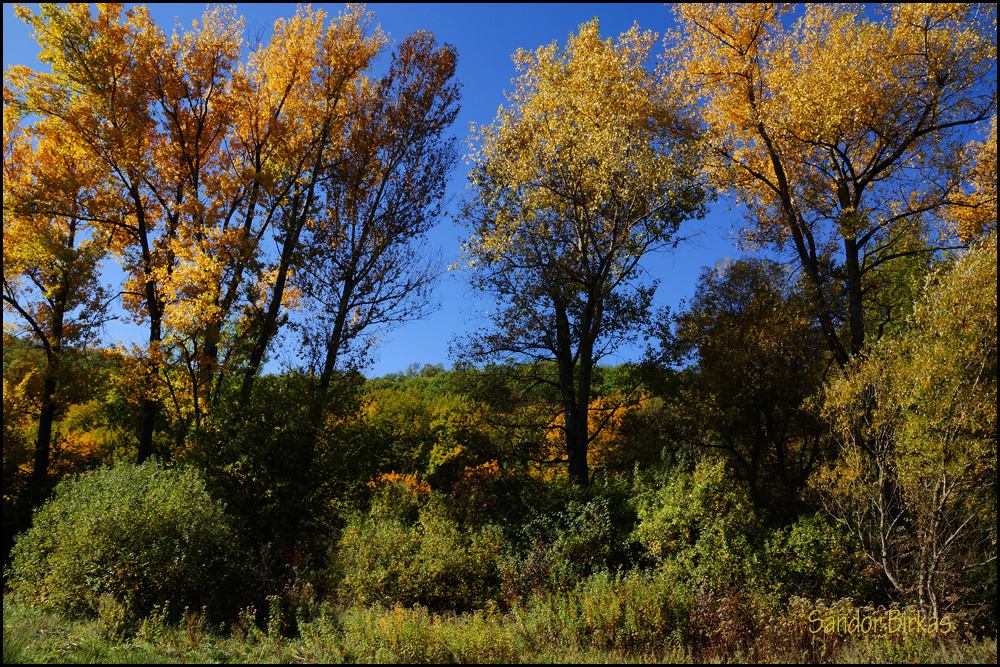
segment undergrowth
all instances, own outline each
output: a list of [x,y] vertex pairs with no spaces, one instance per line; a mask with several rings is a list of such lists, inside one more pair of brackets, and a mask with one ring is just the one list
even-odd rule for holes
[[[809,615],[818,610],[822,614],[880,613],[876,610],[854,607],[847,599],[830,606],[797,599],[781,608],[755,609],[738,597],[700,601],[694,612],[684,619],[673,609],[659,609],[660,625],[642,626],[653,618],[658,601],[636,596],[635,589],[651,583],[599,578],[569,595],[537,597],[508,611],[494,607],[463,614],[434,613],[421,606],[399,607],[342,608],[325,602],[316,609],[311,621],[300,621],[297,637],[285,636],[275,619],[258,626],[256,610],[249,608],[230,626],[210,626],[205,611],[185,609],[180,615],[159,608],[143,620],[134,634],[109,636],[104,619],[73,620],[5,597],[4,601],[4,663],[21,662],[120,663],[239,663],[284,662],[331,663],[366,662],[392,663],[707,662],[730,661],[826,663],[995,663],[996,638],[976,639],[969,633],[956,632],[934,637],[919,632],[868,634],[810,632]],[[623,595],[605,599],[601,608],[594,593],[605,587],[626,591]],[[757,611],[772,615],[763,620]]]

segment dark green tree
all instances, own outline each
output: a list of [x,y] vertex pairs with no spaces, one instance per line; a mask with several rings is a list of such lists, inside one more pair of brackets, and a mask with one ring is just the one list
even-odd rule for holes
[[802,404],[820,388],[830,361],[818,324],[809,316],[809,300],[783,266],[766,260],[745,259],[721,264],[702,273],[695,296],[687,309],[673,317],[673,328],[662,332],[663,351],[670,362],[694,361],[694,373],[679,401],[684,436],[699,446],[724,451],[738,474],[747,483],[750,496],[758,505],[780,510],[796,498],[822,456],[825,430],[816,413]]

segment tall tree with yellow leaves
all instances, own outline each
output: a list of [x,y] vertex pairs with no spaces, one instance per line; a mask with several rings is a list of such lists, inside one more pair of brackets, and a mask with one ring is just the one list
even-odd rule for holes
[[19,113],[44,119],[79,152],[100,166],[110,202],[97,221],[127,274],[122,301],[135,320],[148,327],[148,344],[138,351],[142,418],[138,460],[151,455],[154,426],[165,405],[171,419],[199,429],[201,420],[235,378],[240,396],[248,397],[282,319],[301,291],[292,280],[307,252],[304,231],[321,217],[323,185],[345,155],[348,122],[368,100],[360,90],[362,76],[387,41],[364,10],[354,7],[328,22],[324,12],[301,9],[291,20],[278,20],[273,38],[239,66],[243,46],[242,23],[228,9],[212,9],[190,30],[167,39],[141,6],[123,14],[120,4],[101,5],[95,18],[85,5],[45,6],[37,17],[21,7],[18,14],[34,27],[43,60],[52,64],[52,73],[35,73],[25,67],[13,67],[8,78]]
[[555,360],[557,376],[540,375],[538,380],[551,384],[559,395],[570,478],[588,484],[589,409],[594,365],[645,324],[654,286],[642,284],[640,262],[648,253],[675,246],[680,222],[703,213],[704,194],[694,184],[695,154],[676,106],[664,93],[661,69],[653,67],[650,53],[658,37],[635,27],[615,40],[601,40],[597,20],[582,25],[561,50],[555,43],[513,56],[521,75],[493,124],[478,131],[479,147],[470,177],[474,193],[462,216],[472,236],[463,244],[473,287],[497,298],[500,308],[489,317],[493,328],[480,331],[469,343],[470,356],[485,359],[515,355],[527,361]]
[[842,369],[862,349],[873,332],[898,314],[900,304],[872,305],[879,292],[879,275],[899,259],[940,245],[931,228],[949,233],[950,211],[963,202],[962,185],[972,175],[962,133],[974,131],[996,114],[996,5],[960,3],[897,4],[863,9],[857,5],[809,5],[792,27],[784,27],[790,5],[762,4],[694,4],[675,7],[678,25],[667,58],[674,75],[669,79],[698,110],[712,157],[706,172],[720,191],[731,193],[749,211],[742,239],[747,247],[790,248],[813,291],[813,300],[826,342]]
[[[387,41],[380,30],[371,28],[371,15],[355,7],[335,18],[324,28],[325,12],[301,10],[290,21],[278,20],[273,40],[251,57],[247,86],[251,97],[244,102],[248,115],[239,131],[248,149],[243,158],[252,169],[252,182],[264,181],[246,215],[257,243],[268,233],[275,241],[274,253],[264,252],[255,274],[257,302],[247,303],[239,330],[250,342],[239,391],[242,402],[247,400],[283,313],[301,292],[293,279],[304,257],[310,254],[308,232],[330,221],[323,213],[325,186],[339,160],[344,159],[350,120],[363,109],[363,76]],[[327,240],[340,244],[344,239],[334,233]]]
[[[110,294],[99,281],[100,262],[106,255],[101,230],[94,228],[90,221],[100,216],[108,195],[102,188],[103,178],[96,165],[75,153],[72,144],[63,140],[49,123],[40,122],[31,136],[19,126],[17,109],[9,107],[6,87],[4,94],[3,177],[3,304],[5,313],[4,326],[5,345],[8,330],[37,344],[43,353],[44,365],[39,371],[42,383],[35,450],[28,499],[39,503],[47,489],[52,430],[57,408],[57,389],[67,370],[73,349],[95,343],[98,329],[109,317]],[[48,202],[51,208],[40,207],[37,202]]]
[[[51,72],[34,72],[24,66],[13,67],[7,77],[21,112],[42,119],[85,157],[99,165],[110,202],[94,221],[102,224],[108,244],[126,271],[122,305],[148,329],[147,346],[139,352],[142,422],[138,451],[140,462],[152,453],[153,428],[160,410],[159,383],[172,340],[167,332],[189,307],[198,286],[191,286],[189,255],[211,236],[206,226],[215,207],[206,204],[205,191],[215,189],[207,174],[227,161],[219,159],[221,128],[228,117],[221,100],[226,79],[239,54],[238,32],[230,16],[218,9],[206,14],[198,32],[168,42],[142,6],[128,12],[123,21],[120,4],[102,5],[94,18],[87,5],[43,6],[37,17],[21,6],[17,13],[34,28],[41,50],[39,59],[51,65]],[[51,206],[52,201],[39,200],[39,207]]]

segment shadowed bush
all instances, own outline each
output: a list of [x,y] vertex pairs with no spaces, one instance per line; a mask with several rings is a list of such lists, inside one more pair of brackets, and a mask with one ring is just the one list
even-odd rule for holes
[[81,613],[115,618],[108,631],[117,634],[151,611],[155,605],[170,601],[174,609],[209,607],[215,616],[225,616],[235,604],[241,578],[235,539],[222,506],[209,496],[199,475],[191,469],[166,469],[160,464],[149,462],[140,466],[122,464],[113,468],[103,468],[65,481],[57,487],[53,498],[36,512],[33,527],[16,540],[8,581],[9,587],[24,600],[74,614]]

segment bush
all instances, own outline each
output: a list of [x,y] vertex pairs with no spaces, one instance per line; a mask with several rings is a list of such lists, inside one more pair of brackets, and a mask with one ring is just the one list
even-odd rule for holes
[[[357,475],[370,467],[342,438],[336,427],[317,426],[311,420],[310,407],[318,391],[316,379],[298,373],[288,373],[278,376],[265,376],[256,380],[249,400],[241,403],[232,395],[223,395],[215,412],[190,439],[178,459],[201,470],[211,494],[222,500],[240,533],[259,547],[269,544],[309,551],[313,556],[326,550],[325,534],[335,518],[333,511],[341,498],[356,496]],[[354,375],[338,378],[325,407],[324,419],[333,424],[354,410],[358,380]]]
[[138,466],[127,464],[103,468],[64,481],[56,488],[54,497],[35,513],[33,527],[17,538],[7,583],[16,594],[32,604],[42,604],[65,612],[95,615],[114,606],[123,624],[130,625],[159,605],[170,601],[173,609],[209,607],[217,614],[226,614],[233,603],[240,576],[234,536],[222,507],[207,494],[202,479],[191,469],[167,469],[155,462]]
[[830,600],[851,597],[858,599],[871,599],[877,592],[874,585],[877,581],[880,573],[874,570],[853,535],[821,514],[801,516],[792,525],[772,531],[765,542],[761,571],[770,580],[767,589],[778,591],[784,599],[791,595],[806,596]]
[[509,603],[526,598],[533,592],[537,593],[570,591],[582,580],[594,572],[606,570],[614,541],[613,527],[607,500],[602,497],[585,502],[569,501],[564,510],[547,514],[534,512],[523,528],[522,532],[528,547],[523,557],[514,556],[507,558],[502,567],[504,579],[503,593]]
[[[400,483],[390,483],[377,495],[370,514],[350,521],[343,533],[338,556],[338,568],[342,575],[341,594],[347,601],[365,605],[374,603],[411,605],[422,604],[432,609],[465,611],[482,607],[497,588],[498,581],[496,564],[502,541],[499,529],[489,526],[482,528],[463,528],[453,517],[442,496],[434,494],[419,502],[415,521],[410,518],[403,503],[393,503],[407,493]],[[418,500],[412,499],[409,507]]]
[[691,593],[703,586],[722,591],[741,585],[754,568],[753,555],[759,547],[756,543],[763,531],[760,518],[755,514],[747,492],[727,476],[724,461],[705,459],[698,463],[693,472],[667,471],[667,476],[636,495],[639,520],[634,536],[660,568],[672,571]]

